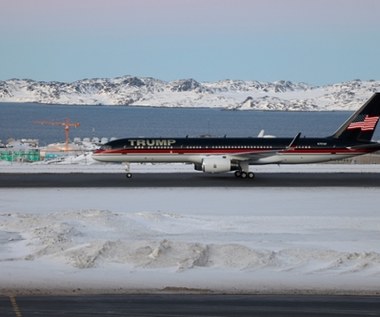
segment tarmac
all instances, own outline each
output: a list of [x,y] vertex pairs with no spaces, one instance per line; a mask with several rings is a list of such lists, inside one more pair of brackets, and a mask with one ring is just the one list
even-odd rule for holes
[[319,173],[257,173],[255,179],[243,179],[237,178],[232,174],[224,174],[212,175],[200,173],[134,173],[132,179],[127,179],[123,173],[72,173],[68,174],[42,173],[29,174],[17,173],[0,173],[0,188],[48,188],[57,187],[68,188],[73,187],[77,188],[126,187],[134,188],[163,187],[250,187],[354,187],[380,187],[380,173],[362,173],[358,172],[354,173]]
[[60,316],[80,316],[84,317],[105,316],[132,316],[136,317],[163,316],[200,316],[218,316],[223,317],[227,316],[288,317],[306,316],[310,317],[357,316],[380,316],[380,302],[379,297],[361,296],[332,296],[262,295],[184,295],[162,294],[160,295],[106,295],[70,296],[0,296],[0,316],[5,317],[20,317],[39,316],[43,317]]

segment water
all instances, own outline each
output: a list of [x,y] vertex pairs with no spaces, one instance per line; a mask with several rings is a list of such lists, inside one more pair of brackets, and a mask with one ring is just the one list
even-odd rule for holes
[[108,137],[135,137],[139,136],[154,137],[167,137],[198,136],[202,134],[210,134],[216,136],[234,136],[238,137],[257,136],[261,129],[265,129],[266,134],[278,136],[294,137],[299,131],[304,136],[310,136],[323,137],[334,133],[341,124],[350,116],[351,112],[289,112],[247,111],[229,111],[218,109],[207,109],[153,108],[118,106],[84,106],[62,105],[46,105],[30,103],[17,104],[13,103],[0,103],[0,139],[4,142],[10,138],[35,138],[40,140],[40,145],[64,141],[64,128],[60,126],[53,126],[36,124],[35,121],[64,121],[67,117],[73,122],[80,122],[80,127],[70,129],[70,138],[79,137]]

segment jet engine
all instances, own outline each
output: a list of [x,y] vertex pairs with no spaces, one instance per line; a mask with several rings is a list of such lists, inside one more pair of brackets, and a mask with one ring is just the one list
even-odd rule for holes
[[211,156],[203,159],[202,164],[202,171],[208,173],[220,173],[227,172],[231,171],[231,160],[225,156]]

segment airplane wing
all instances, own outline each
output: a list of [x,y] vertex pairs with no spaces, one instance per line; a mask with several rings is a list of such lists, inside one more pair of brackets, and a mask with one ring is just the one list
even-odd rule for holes
[[236,154],[229,156],[232,160],[241,162],[246,161],[248,161],[252,163],[257,162],[259,162],[265,159],[277,156],[286,151],[293,150],[297,145],[299,139],[302,133],[298,133],[292,140],[288,146],[287,146],[282,149],[270,150],[266,150],[243,152],[240,154]]

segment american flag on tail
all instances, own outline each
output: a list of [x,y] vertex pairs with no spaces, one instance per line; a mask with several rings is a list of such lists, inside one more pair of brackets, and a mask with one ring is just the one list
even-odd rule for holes
[[379,119],[379,116],[368,117],[370,116],[363,114],[361,114],[356,118],[354,122],[350,123],[348,127],[347,126],[347,130],[357,129],[361,129],[361,131],[373,131]]

